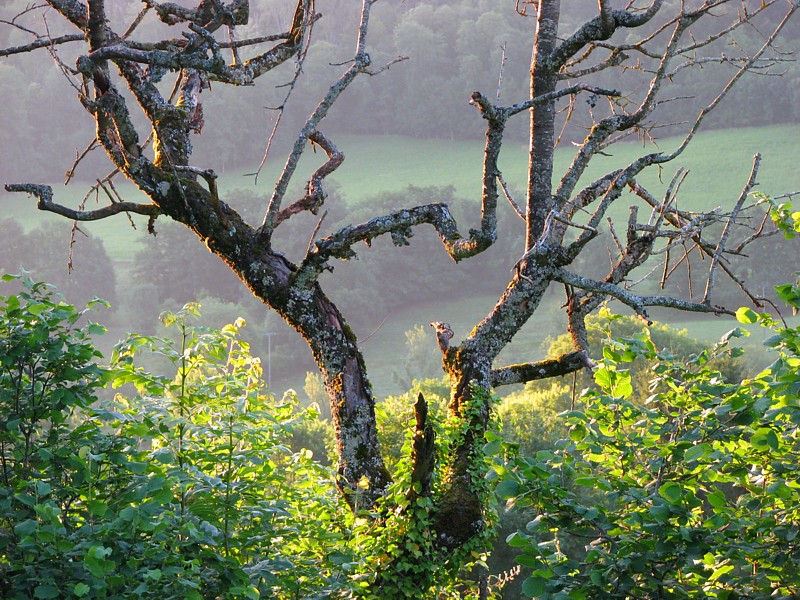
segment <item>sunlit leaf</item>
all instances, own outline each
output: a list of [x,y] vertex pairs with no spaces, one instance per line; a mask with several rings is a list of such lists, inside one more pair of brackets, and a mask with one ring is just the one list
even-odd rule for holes
[[750,439],[750,442],[756,450],[768,450],[770,449],[777,450],[779,446],[779,440],[776,434],[772,429],[766,428],[760,428],[754,432]]
[[740,307],[736,312],[736,317],[739,322],[746,324],[751,324],[756,323],[758,319],[758,315],[751,309],[747,307]]
[[681,485],[675,482],[667,482],[659,487],[658,494],[672,505],[680,502],[683,489]]

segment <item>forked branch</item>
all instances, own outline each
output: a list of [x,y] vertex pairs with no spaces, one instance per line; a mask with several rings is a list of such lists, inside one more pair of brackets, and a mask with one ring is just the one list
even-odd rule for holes
[[309,135],[309,141],[319,146],[328,155],[328,160],[313,173],[306,186],[306,194],[289,206],[281,210],[276,217],[274,225],[276,227],[283,221],[300,212],[309,211],[316,216],[327,195],[323,188],[323,180],[337,169],[343,163],[345,156],[330,140],[318,131]]

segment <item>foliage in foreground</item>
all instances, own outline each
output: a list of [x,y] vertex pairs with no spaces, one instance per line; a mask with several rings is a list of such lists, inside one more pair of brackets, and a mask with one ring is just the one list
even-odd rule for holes
[[[341,585],[343,570],[320,554],[338,537],[337,501],[325,481],[330,474],[312,462],[309,452],[291,453],[285,444],[294,422],[306,418],[290,395],[276,401],[262,383],[259,363],[236,336],[239,323],[218,331],[188,326],[187,319],[197,310],[191,306],[176,314],[164,313],[164,324],[178,333],[172,338],[131,336],[116,348],[110,369],[96,366],[98,355],[88,336],[103,329],[94,323],[79,325],[82,314],[42,284],[27,281],[22,292],[2,298],[0,365],[0,408],[2,412],[0,482],[0,596],[7,598],[204,598],[306,597],[311,589],[323,595]],[[156,375],[136,365],[141,355],[159,359],[167,375]],[[95,393],[105,384],[122,390],[113,401],[98,401]]]
[[[109,366],[101,367],[90,337],[103,331],[101,325],[84,321],[85,313],[66,303],[45,284],[6,275],[22,289],[0,299],[0,459],[0,598],[247,598],[412,597],[419,594],[452,599],[469,585],[459,581],[459,569],[474,560],[442,561],[429,531],[430,500],[411,490],[409,460],[398,462],[397,482],[387,497],[400,511],[349,511],[332,485],[333,473],[313,460],[311,452],[298,447],[292,435],[318,416],[313,409],[301,410],[291,392],[277,400],[264,385],[260,363],[237,336],[241,321],[218,330],[188,324],[199,313],[196,304],[162,316],[168,337],[131,335],[116,346]],[[384,569],[390,559],[406,576]],[[447,433],[443,424],[436,427],[443,439],[463,432]],[[411,452],[409,431],[404,452]]]
[[[189,325],[197,306],[162,315],[170,337],[131,336],[118,345],[108,367],[100,367],[90,336],[103,330],[41,283],[25,282],[20,292],[0,298],[0,596],[6,598],[179,598],[474,597],[477,583],[464,580],[469,563],[484,558],[477,545],[455,560],[442,561],[429,529],[431,501],[414,490],[408,457],[413,440],[400,422],[385,422],[399,446],[389,506],[401,509],[351,513],[330,486],[331,472],[313,461],[309,451],[291,450],[293,429],[316,415],[299,409],[292,395],[276,400],[262,382],[259,363],[237,337],[240,322],[217,330]],[[496,496],[533,516],[527,526],[507,539],[526,571],[523,593],[540,598],[797,597],[800,593],[800,477],[800,375],[800,328],[779,327],[767,316],[742,309],[739,319],[775,329],[766,343],[779,354],[772,366],[739,384],[728,383],[715,368],[721,355],[738,355],[724,343],[684,359],[658,347],[645,330],[606,345],[592,388],[559,417],[568,427],[566,439],[510,462],[496,455],[505,444],[496,434],[488,435],[481,460],[495,460],[485,490],[498,481]],[[434,419],[443,452],[468,433]],[[652,364],[650,397],[635,396],[633,389],[645,376],[631,367],[642,360]],[[797,285],[777,290],[788,303],[800,303]],[[492,576],[482,582],[489,595],[502,586],[502,577]],[[435,399],[436,381],[418,387]],[[434,494],[443,474],[433,477]]]
[[[522,588],[528,597],[581,599],[600,598],[797,598],[800,594],[800,472],[800,374],[800,328],[779,327],[770,317],[741,308],[739,320],[775,328],[775,334],[764,342],[779,354],[773,365],[741,383],[729,383],[708,363],[713,356],[741,352],[726,347],[729,340],[747,333],[736,328],[716,347],[680,362],[666,350],[659,351],[646,332],[607,345],[594,377],[599,388],[586,390],[579,405],[562,415],[569,427],[568,438],[531,457],[520,457],[506,472],[497,494],[533,514],[525,529],[509,536],[508,543],[522,552],[517,561],[531,570]],[[654,361],[649,398],[639,403],[633,396],[630,366],[641,359]]]

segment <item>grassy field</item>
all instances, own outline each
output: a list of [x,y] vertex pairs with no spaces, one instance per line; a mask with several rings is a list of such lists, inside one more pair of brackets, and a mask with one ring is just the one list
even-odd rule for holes
[[[797,167],[797,140],[800,135],[800,126],[777,126],[764,128],[734,129],[704,133],[698,136],[682,156],[659,172],[655,168],[640,178],[658,198],[664,192],[675,170],[681,166],[691,169],[678,203],[686,208],[698,210],[732,203],[747,179],[754,154],[760,151],[763,156],[758,189],[771,195],[800,189],[800,171]],[[408,186],[453,186],[461,199],[474,204],[474,212],[478,212],[483,150],[482,141],[418,140],[392,136],[368,138],[345,136],[336,140],[347,156],[344,165],[332,176],[347,201],[360,201],[383,192],[401,191]],[[82,229],[103,239],[107,249],[114,259],[123,261],[129,258],[144,229],[132,230],[123,217],[82,224]],[[253,177],[245,177],[242,172],[228,172],[220,176],[220,188],[223,194],[242,188],[265,196],[269,193],[283,159],[268,164],[255,186]],[[0,194],[4,215],[16,218],[28,229],[45,220],[64,222],[60,217],[33,210],[33,201],[20,194],[4,193]],[[644,148],[639,143],[625,143],[612,147],[610,157],[599,156],[583,178],[589,182],[609,169],[626,164],[642,153],[655,151],[652,145]],[[521,144],[507,144],[501,155],[500,166],[512,189],[522,190],[526,185],[527,151]],[[89,184],[73,183],[68,187],[55,189],[57,200],[70,206],[77,206]],[[118,183],[116,187],[127,201],[145,201],[143,195],[131,185]],[[555,174],[563,171],[571,160],[574,148],[563,148],[557,154]],[[301,166],[300,173],[308,173],[319,164],[320,156],[307,153]],[[671,151],[679,143],[678,139],[668,138],[659,142],[660,150]],[[628,212],[621,204],[617,212],[622,216]]]
[[[735,129],[704,133],[698,136],[680,158],[663,168],[660,185],[656,169],[640,178],[651,185],[655,193],[665,188],[677,168],[682,166],[692,170],[683,188],[687,208],[700,209],[709,208],[735,200],[750,171],[753,155],[760,151],[763,156],[759,179],[762,191],[773,194],[800,189],[800,172],[797,168],[797,140],[800,135],[800,126]],[[471,143],[384,137],[378,146],[373,139],[357,138],[343,140],[341,146],[346,149],[347,158],[343,167],[333,176],[349,199],[360,200],[382,191],[398,191],[413,183],[416,187],[453,185],[459,196],[469,199],[479,199],[483,148],[480,142]],[[588,182],[609,170],[628,163],[643,153],[658,151],[651,145],[644,147],[637,143],[625,143],[609,148],[610,156],[599,156],[583,178]],[[508,144],[501,152],[500,165],[506,179],[513,188],[524,189],[527,169],[527,149],[521,145]],[[556,153],[555,176],[566,169],[574,153],[574,148],[563,148]],[[670,152],[680,143],[679,139],[669,138],[659,142],[659,150]]]
[[[698,210],[733,204],[749,174],[753,156],[757,151],[763,154],[758,190],[771,194],[800,190],[800,171],[797,167],[797,140],[800,136],[800,125],[718,131],[701,134],[679,159],[659,172],[654,170],[640,178],[657,197],[662,196],[676,168],[685,167],[691,170],[682,188],[678,203],[683,208]],[[332,177],[346,202],[362,201],[380,193],[401,191],[408,186],[454,186],[459,202],[470,203],[465,213],[478,216],[483,140],[473,142],[411,139],[400,137],[359,138],[345,137],[336,140],[347,156],[345,163]],[[393,315],[363,344],[373,381],[380,393],[391,393],[391,373],[398,357],[405,353],[403,332],[418,324],[425,324],[446,314],[461,337],[486,314],[496,300],[496,295],[470,299],[456,307],[439,305],[417,306]],[[119,281],[126,282],[127,265],[145,234],[144,220],[136,218],[138,229],[134,230],[123,216],[80,225],[84,231],[103,240],[107,250],[119,267]],[[560,296],[524,329],[504,355],[508,360],[527,360],[540,356],[543,339],[564,331],[564,316],[558,308]],[[33,200],[19,194],[2,194],[3,215],[14,217],[29,229],[44,221],[56,221],[68,230],[70,224],[58,217],[35,210]],[[220,177],[220,186],[223,196],[241,188],[262,195],[268,195],[281,162],[269,163],[255,187],[251,177],[229,172]],[[655,150],[637,143],[625,143],[609,149],[612,156],[598,158],[583,178],[587,183],[610,169],[626,164],[642,153]],[[507,144],[501,156],[501,168],[512,189],[524,190],[527,166],[527,151],[521,144]],[[692,320],[690,334],[700,339],[713,340],[736,325],[729,320],[714,319],[706,321]],[[73,183],[70,187],[56,189],[57,201],[74,206],[83,198],[88,184]],[[572,158],[573,148],[564,148],[557,153],[556,174],[564,170]],[[119,183],[117,187],[127,201],[145,201],[131,185]],[[319,164],[320,156],[308,153],[301,167],[301,173],[308,173]],[[660,150],[671,151],[681,140],[666,139],[659,142]],[[622,203],[613,213],[618,219],[627,217],[627,203]],[[670,320],[680,325],[680,315],[674,313]],[[757,346],[755,336],[745,343]]]

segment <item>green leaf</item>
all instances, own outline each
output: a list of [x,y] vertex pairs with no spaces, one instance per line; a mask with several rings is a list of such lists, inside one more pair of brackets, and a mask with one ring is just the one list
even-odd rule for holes
[[779,449],[779,440],[776,434],[772,429],[766,428],[760,428],[754,432],[749,441],[756,450],[766,451],[770,449],[775,450]]
[[728,342],[732,338],[748,337],[751,333],[745,329],[737,327],[729,331],[721,337],[720,342],[724,343]]
[[499,483],[495,489],[495,493],[499,499],[504,500],[515,497],[519,492],[519,486],[516,481],[509,479],[505,479]]
[[681,485],[675,482],[668,482],[660,486],[658,491],[659,495],[671,504],[677,504],[681,499],[683,489]]
[[698,460],[706,456],[711,451],[711,447],[706,443],[702,443],[689,448],[684,454],[684,461],[690,462]]
[[733,570],[734,570],[735,566],[731,564],[727,564],[721,566],[715,570],[709,578],[709,581],[715,581],[725,574]]
[[252,586],[250,586],[245,589],[245,597],[252,600],[258,600],[260,597],[259,590]]
[[736,312],[736,317],[738,321],[744,324],[751,324],[756,323],[758,319],[758,315],[751,309],[747,307],[740,307]]
[[613,389],[615,396],[625,399],[629,397],[633,394],[633,389],[630,374],[626,372],[620,372],[620,379]]
[[86,584],[81,582],[76,584],[73,589],[73,594],[78,597],[82,597],[89,593],[92,589]]
[[538,567],[542,565],[542,560],[539,556],[531,554],[520,554],[515,557],[516,562],[523,566],[530,568],[534,568]]
[[42,598],[46,599],[63,597],[60,591],[56,586],[49,584],[42,584],[44,585],[37,586],[34,593],[34,598]]
[[600,367],[595,370],[594,377],[596,383],[604,390],[610,390],[616,378],[616,373],[605,367]]
[[538,597],[545,594],[547,581],[544,577],[538,576],[533,577],[529,577],[523,582],[522,591],[527,597]]
[[499,454],[502,449],[503,444],[503,440],[497,439],[499,440],[493,440],[484,445],[484,452],[486,456],[494,456]]
[[91,546],[84,557],[84,566],[93,576],[99,579],[103,579],[105,575],[112,572],[115,567],[115,562],[104,558],[112,553],[112,549],[101,546]]
[[87,503],[87,506],[90,513],[95,516],[101,517],[105,515],[108,509],[108,505],[104,502],[99,500],[92,500]]
[[519,548],[529,546],[530,542],[528,541],[527,536],[524,536],[518,532],[514,532],[506,538],[506,542],[510,547]]
[[668,519],[670,514],[670,508],[666,505],[661,504],[657,505],[649,506],[648,512],[654,517],[657,522],[661,523],[665,523]]
[[713,507],[718,508],[725,506],[727,504],[727,500],[723,492],[716,490],[707,496],[707,500]]
[[581,441],[587,436],[588,432],[587,428],[582,424],[576,424],[570,427],[569,433],[569,437],[572,441],[577,442]]
[[790,499],[793,495],[793,491],[785,482],[781,481],[776,481],[769,485],[766,489],[768,495],[783,499]]
[[590,579],[596,586],[600,587],[606,584],[601,573],[595,570],[593,570],[590,575]]
[[36,520],[32,519],[28,519],[18,524],[14,527],[14,531],[17,536],[22,537],[29,535],[37,528],[38,524]]

